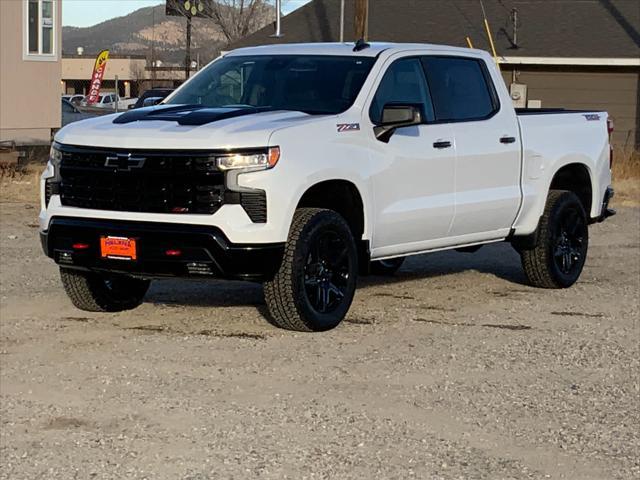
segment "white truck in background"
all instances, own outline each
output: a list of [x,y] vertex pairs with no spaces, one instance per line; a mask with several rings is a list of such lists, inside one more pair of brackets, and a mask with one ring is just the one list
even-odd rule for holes
[[509,241],[520,252],[525,273],[532,286],[564,289],[578,280],[588,252],[588,225],[611,216],[610,125],[606,112],[550,110],[516,111],[494,62],[486,52],[438,45],[359,42],[354,45],[315,43],[237,49],[215,60],[157,106],[77,122],[58,131],[42,181],[41,239],[45,253],[59,265],[65,290],[77,308],[94,311],[117,311],[136,307],[142,301],[151,279],[169,276],[263,281],[271,322],[284,328],[306,331],[326,330],[337,326],[349,310],[359,273],[392,274],[406,256],[444,249],[473,249],[490,242]]

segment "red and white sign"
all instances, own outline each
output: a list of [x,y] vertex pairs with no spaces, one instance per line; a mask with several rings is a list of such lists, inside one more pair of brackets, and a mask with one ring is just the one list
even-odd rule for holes
[[109,50],[102,50],[96,59],[92,75],[90,87],[87,102],[88,105],[95,104],[99,99],[101,85],[106,68],[109,52]]

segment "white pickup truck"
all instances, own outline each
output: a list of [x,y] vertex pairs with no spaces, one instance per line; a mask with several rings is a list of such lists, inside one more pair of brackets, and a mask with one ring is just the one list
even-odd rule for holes
[[353,299],[358,273],[393,274],[406,256],[444,249],[473,249],[485,243],[508,241],[519,251],[529,283],[544,288],[568,288],[579,278],[588,251],[588,225],[611,216],[610,129],[607,112],[550,110],[515,111],[501,75],[490,56],[484,51],[425,44],[367,44],[361,41],[356,44],[299,44],[238,49],[212,62],[159,105],[74,123],[58,131],[42,181],[41,239],[45,253],[58,263],[66,292],[76,306],[88,311],[117,311],[136,307],[143,299],[151,279],[169,276],[263,281],[270,320],[279,327],[304,331],[333,329],[345,317]]

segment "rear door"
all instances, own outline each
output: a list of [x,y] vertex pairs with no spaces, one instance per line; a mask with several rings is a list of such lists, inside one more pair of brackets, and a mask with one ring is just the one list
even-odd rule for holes
[[376,222],[373,238],[374,255],[383,256],[417,251],[428,247],[428,242],[444,238],[448,235],[454,212],[454,186],[455,154],[454,141],[450,124],[430,124],[434,119],[433,107],[419,57],[405,57],[393,61],[387,69],[378,86],[370,107],[369,116],[373,125],[380,122],[383,107],[388,104],[411,104],[421,108],[424,124],[397,129],[387,144],[373,139],[374,160],[379,167],[379,173],[373,176],[375,197]]
[[477,241],[503,235],[503,229],[510,229],[516,216],[521,198],[520,184],[521,148],[517,119],[513,107],[501,104],[489,70],[483,60],[479,58],[452,56],[424,56],[423,62],[433,98],[436,121],[450,123],[454,134],[456,151],[455,216],[450,233],[451,237],[487,233],[473,240]]

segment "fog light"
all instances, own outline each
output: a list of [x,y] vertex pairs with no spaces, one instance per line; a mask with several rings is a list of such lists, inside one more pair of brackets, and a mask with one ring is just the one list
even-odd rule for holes
[[172,257],[181,256],[182,254],[181,250],[177,249],[169,249],[165,251],[165,255],[168,256]]

